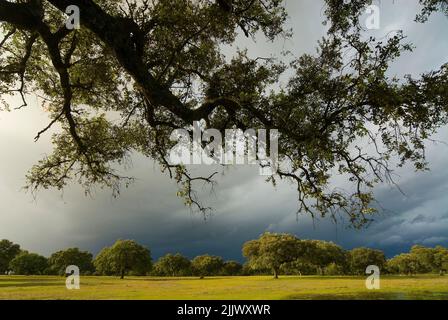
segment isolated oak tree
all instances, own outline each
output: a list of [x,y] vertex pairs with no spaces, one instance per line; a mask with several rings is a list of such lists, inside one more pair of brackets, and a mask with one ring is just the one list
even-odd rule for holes
[[119,239],[110,247],[103,248],[98,254],[93,263],[97,272],[102,275],[119,275],[121,279],[124,279],[125,275],[132,272],[132,275],[143,276],[149,273],[152,268],[152,262],[151,253],[149,249],[139,244],[133,240],[123,240]]
[[224,262],[222,258],[218,256],[212,256],[207,254],[205,255],[197,256],[191,261],[191,265],[193,273],[203,278],[206,276],[212,276],[219,275],[222,271],[224,264]]
[[[3,108],[25,108],[30,95],[37,95],[52,121],[37,134],[36,141],[54,125],[60,128],[52,137],[54,150],[31,169],[27,177],[30,190],[53,187],[61,189],[74,179],[88,190],[97,185],[111,187],[117,194],[121,185],[131,183],[133,178],[120,175],[118,169],[134,151],[156,160],[164,171],[179,183],[185,202],[203,211],[207,210],[194,191],[196,183],[214,183],[215,172],[202,176],[194,176],[183,166],[169,164],[168,155],[173,143],[169,137],[174,128],[191,128],[193,121],[204,120],[207,127],[223,131],[227,128],[278,129],[280,133],[279,152],[281,166],[276,174],[268,179],[273,184],[279,179],[291,180],[297,187],[299,211],[321,216],[344,214],[355,227],[365,225],[375,212],[372,189],[376,183],[390,181],[395,156],[401,165],[410,162],[419,170],[426,169],[425,143],[436,130],[447,123],[447,65],[416,78],[395,79],[386,75],[392,61],[412,48],[401,32],[380,40],[365,35],[359,20],[370,0],[326,0],[324,11],[329,32],[317,45],[316,55],[305,54],[288,63],[289,56],[269,57],[251,57],[244,51],[239,51],[229,60],[224,58],[223,47],[234,43],[238,34],[246,36],[249,42],[262,35],[268,41],[292,35],[284,26],[287,16],[282,0],[95,0],[0,0],[0,19],[3,36],[0,45],[0,95],[13,94],[21,98],[22,104]],[[80,8],[80,29],[69,30],[65,26],[65,11],[70,4]],[[420,20],[426,20],[433,11],[446,10],[446,1],[421,0],[425,7]],[[331,178],[338,173],[350,181],[354,188],[345,190],[332,187]],[[280,76],[291,75],[285,85],[280,85]],[[356,143],[362,140],[373,148],[363,148]]]
[[256,270],[271,270],[275,279],[277,279],[282,266],[295,261],[301,257],[303,252],[303,247],[300,240],[293,235],[287,234],[279,234],[266,232],[257,239],[246,242],[242,248],[242,255],[247,258],[249,267]]

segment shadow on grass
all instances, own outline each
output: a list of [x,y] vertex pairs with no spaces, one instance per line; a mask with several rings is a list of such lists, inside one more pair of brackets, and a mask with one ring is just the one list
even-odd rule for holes
[[142,278],[136,277],[132,277],[126,278],[126,276],[124,280],[148,281],[152,282],[159,281],[163,282],[164,281],[193,281],[197,281],[218,280],[228,280],[233,278],[231,277],[206,277],[201,279],[200,277],[153,277],[155,278],[147,277],[140,277]]
[[420,291],[418,292],[409,292],[405,293],[401,292],[372,292],[356,293],[330,294],[301,294],[291,295],[286,297],[287,300],[448,300],[448,292],[440,292]]
[[17,282],[17,281],[14,283],[1,283],[0,281],[0,288],[9,288],[28,287],[33,287],[52,286],[57,286],[66,285],[63,283],[54,281],[54,282],[28,282]]
[[66,279],[63,277],[57,278],[53,277],[49,278],[51,277],[46,278],[44,277],[22,276],[18,276],[20,277],[12,278],[6,278],[0,277],[0,284],[4,282],[21,282],[25,281],[28,282],[53,281],[57,281],[60,279]]

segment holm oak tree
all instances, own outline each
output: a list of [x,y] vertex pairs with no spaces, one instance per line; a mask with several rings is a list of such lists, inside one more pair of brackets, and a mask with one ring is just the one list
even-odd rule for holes
[[[28,95],[37,94],[52,120],[35,136],[36,141],[53,126],[61,128],[52,138],[55,151],[34,166],[27,176],[30,190],[54,187],[61,189],[74,179],[88,190],[95,185],[107,186],[118,192],[121,185],[132,182],[132,178],[119,175],[117,168],[135,151],[158,162],[163,170],[180,184],[180,194],[187,203],[205,212],[206,208],[194,193],[194,185],[199,182],[214,183],[214,173],[195,176],[184,165],[172,165],[167,159],[173,143],[169,134],[176,128],[191,128],[193,121],[203,121],[207,127],[223,131],[227,128],[279,129],[279,146],[280,168],[268,181],[274,183],[280,179],[290,180],[296,185],[300,212],[336,217],[338,213],[346,214],[353,226],[365,225],[375,212],[372,189],[377,182],[390,181],[395,156],[399,165],[410,163],[420,170],[427,168],[425,157],[425,141],[448,121],[448,65],[417,77],[393,78],[388,75],[389,66],[401,53],[413,49],[401,31],[379,40],[365,32],[359,18],[372,0],[326,0],[324,9],[327,34],[317,44],[317,54],[305,54],[289,62],[287,57],[251,57],[246,51],[238,51],[231,60],[225,58],[223,46],[234,44],[238,35],[253,39],[264,36],[269,41],[292,35],[286,27],[287,13],[282,0],[10,0],[0,0],[0,24],[2,35],[0,43],[0,95],[14,94],[23,101],[17,106],[4,105],[5,109],[26,107]],[[446,11],[446,1],[421,0],[424,9],[415,20],[425,21],[433,11]],[[65,27],[66,7],[76,5],[80,10],[80,28],[71,30]],[[335,175],[343,175],[354,187],[349,190],[334,189],[330,179]],[[290,80],[281,86],[279,78],[288,75]],[[367,140],[370,148],[362,148],[357,142]]]

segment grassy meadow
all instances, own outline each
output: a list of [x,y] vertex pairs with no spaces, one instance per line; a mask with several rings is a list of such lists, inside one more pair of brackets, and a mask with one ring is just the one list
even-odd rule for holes
[[84,300],[97,299],[108,299],[123,300],[128,299],[199,300],[203,299],[216,300],[234,299],[238,300],[251,299],[271,300],[286,299],[437,299],[448,299],[448,276],[423,276],[399,277],[385,276],[381,278],[381,290],[366,290],[364,277],[320,277],[314,276],[292,277],[281,277],[277,280],[266,276],[240,277],[212,277],[203,279],[193,278],[165,278],[143,277],[129,277],[122,280],[112,277],[81,277],[81,290],[67,290],[65,286],[65,278],[50,276],[0,276],[0,299],[80,299]]

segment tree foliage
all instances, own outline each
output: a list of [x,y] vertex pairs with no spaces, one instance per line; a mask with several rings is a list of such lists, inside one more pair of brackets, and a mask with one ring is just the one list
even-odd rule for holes
[[423,6],[422,13],[417,16],[416,20],[422,22],[426,22],[431,14],[438,11],[443,12],[447,17],[448,15],[448,0],[419,0],[420,4],[424,5]]
[[383,251],[379,250],[366,248],[355,248],[348,252],[348,262],[351,273],[359,275],[364,275],[366,271],[367,266],[373,265],[378,266],[383,271],[386,264],[386,258]]
[[[281,135],[279,150],[282,166],[270,180],[287,179],[297,186],[299,211],[336,218],[338,212],[343,212],[354,226],[366,225],[375,211],[372,189],[375,184],[392,179],[392,165],[397,157],[400,165],[410,162],[419,170],[427,168],[424,150],[426,141],[439,128],[447,123],[448,65],[415,78],[395,79],[387,75],[390,64],[410,47],[401,31],[381,40],[366,36],[359,22],[360,15],[371,0],[326,0],[325,14],[329,32],[317,45],[317,55],[304,54],[288,65],[284,56],[262,59],[251,57],[244,51],[237,52],[232,59],[225,59],[223,47],[234,43],[238,34],[242,33],[250,39],[262,35],[269,40],[289,37],[291,31],[284,28],[287,15],[282,0],[229,1],[209,0],[138,1],[108,0],[31,0],[12,1],[0,0],[0,23],[5,36],[0,45],[0,94],[17,94],[23,101],[21,107],[27,106],[27,97],[32,93],[38,94],[51,119],[49,125],[36,135],[36,140],[56,123],[61,129],[52,137],[54,151],[33,167],[27,176],[31,190],[54,187],[62,189],[73,179],[89,190],[95,185],[108,186],[118,193],[121,183],[128,184],[133,179],[118,174],[117,164],[124,164],[134,151],[158,161],[162,169],[178,182],[187,204],[206,210],[194,191],[195,183],[213,183],[212,175],[195,177],[183,166],[170,164],[167,157],[173,144],[168,138],[174,128],[191,128],[192,121],[204,119],[207,128],[278,129]],[[79,6],[81,14],[81,30],[67,30],[64,25],[64,13],[68,5]],[[446,10],[446,1],[422,0],[424,17],[436,10]],[[336,174],[343,175],[354,187],[345,191],[332,188],[331,179]],[[362,138],[376,147],[374,152],[355,145]],[[285,85],[280,85],[280,76],[291,74]]]
[[191,275],[192,272],[191,261],[187,258],[178,253],[174,255],[172,254],[168,254],[162,257],[154,264],[154,268],[153,273],[159,276],[173,276],[171,277],[180,276],[186,276]]
[[10,270],[9,265],[12,259],[13,259],[21,252],[20,245],[14,243],[6,239],[4,239],[0,241],[0,274],[2,274]]
[[25,251],[18,255],[13,259],[11,261],[9,265],[10,269],[16,274],[21,275],[41,275],[45,274],[48,266],[47,259],[44,257],[34,253],[30,253]]
[[[244,244],[242,249],[247,261],[242,265],[236,261],[224,261],[220,256],[204,255],[195,257],[192,261],[180,254],[168,254],[159,258],[152,269],[151,275],[172,277],[197,275],[202,277],[212,276],[263,275],[273,274],[298,275],[328,275],[332,276],[349,275],[364,275],[368,266],[374,265],[379,267],[381,274],[402,274],[409,275],[430,273],[444,275],[448,270],[448,248],[441,246],[437,246],[433,248],[415,244],[408,253],[403,253],[386,261],[384,251],[362,247],[347,251],[334,243],[321,240],[301,240],[291,234],[285,234],[265,233],[255,240],[249,241]],[[95,257],[94,266],[97,275],[147,275],[151,269],[151,258],[149,250],[130,240],[119,240],[112,246],[106,247]],[[7,270],[11,270],[18,274],[31,275],[52,274],[56,273],[63,274],[67,265],[78,265],[82,274],[87,275],[93,273],[91,262],[92,255],[76,248],[70,248],[53,253],[48,260],[44,257],[27,251],[20,251],[10,262]],[[19,246],[7,240],[2,240],[0,244],[3,252],[8,252],[7,248],[13,248],[15,253]]]
[[441,246],[437,246],[434,248],[430,248],[420,245],[414,245],[411,249],[409,253],[399,255],[387,261],[387,265],[389,272],[394,273],[408,274],[427,273],[438,273],[442,276],[448,269],[448,249]]
[[113,246],[104,248],[97,256],[93,262],[98,273],[106,275],[119,275],[123,279],[126,274],[131,273],[134,275],[146,275],[151,270],[152,266],[151,255],[149,250],[132,240],[117,240]]
[[92,262],[93,256],[91,253],[85,251],[81,251],[77,248],[71,248],[63,250],[54,253],[49,257],[48,261],[50,272],[60,275],[66,275],[66,268],[71,265],[77,266],[80,270],[80,274],[92,274],[94,271],[93,260]]
[[[307,261],[316,266],[318,270],[319,274],[325,274],[326,267],[332,264],[346,270],[346,253],[342,247],[334,243],[320,240],[304,240],[300,243],[304,251],[302,254],[302,260]],[[335,268],[333,265],[333,269]]]
[[197,275],[202,277],[209,276],[215,276],[220,274],[224,265],[224,261],[221,257],[208,255],[202,255],[194,258],[191,262],[193,273]]
[[271,269],[275,278],[277,278],[282,265],[292,262],[298,258],[300,249],[299,239],[292,235],[286,234],[265,233],[259,237],[259,239],[246,242],[243,246],[242,250],[243,256],[248,259],[249,266],[256,269]]
[[323,274],[330,276],[338,276],[343,275],[347,273],[347,270],[341,265],[336,264],[336,263],[333,262],[329,264],[323,269]]
[[243,270],[243,267],[239,262],[235,261],[226,261],[223,266],[222,269],[222,274],[226,276],[236,276],[241,274]]
[[116,275],[117,273],[113,264],[113,262],[111,258],[110,257],[110,252],[111,248],[109,247],[105,247],[98,253],[93,262],[96,272],[96,274],[101,275],[111,276],[115,274]]
[[404,253],[406,254],[401,254],[396,256],[388,261],[387,264],[389,272],[393,273],[409,275],[413,275],[418,273],[421,268],[420,262],[415,255],[408,253]]
[[434,250],[434,260],[433,258],[434,265],[434,269],[438,270],[441,274],[445,274],[443,273],[448,272],[448,248],[440,246],[437,246]]

